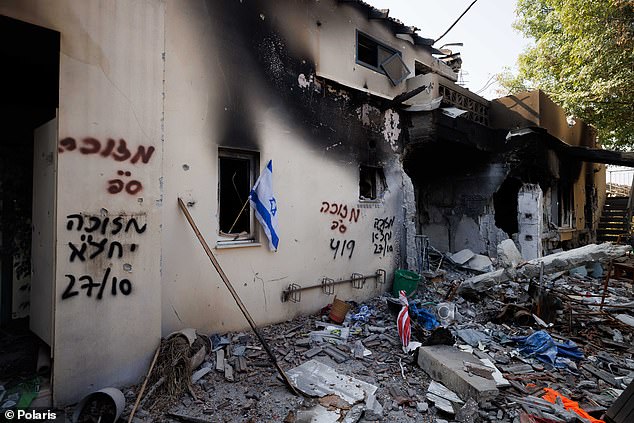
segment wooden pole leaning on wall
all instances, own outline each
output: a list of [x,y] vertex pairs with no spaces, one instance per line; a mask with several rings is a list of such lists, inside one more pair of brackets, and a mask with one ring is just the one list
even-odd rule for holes
[[229,280],[198,228],[182,199],[178,197],[178,204],[210,260],[221,278],[233,297],[236,303],[246,319],[276,368],[282,379],[292,393],[298,396],[301,395],[294,386],[284,371],[279,364],[269,345],[261,334],[254,321]]

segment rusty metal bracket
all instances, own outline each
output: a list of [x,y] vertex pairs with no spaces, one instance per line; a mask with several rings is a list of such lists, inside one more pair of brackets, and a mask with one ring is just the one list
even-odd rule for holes
[[351,281],[353,288],[358,289],[362,289],[364,286],[366,281],[366,277],[363,275],[359,273],[352,273],[351,277]]
[[351,277],[346,279],[336,280],[326,277],[324,277],[318,285],[307,286],[303,287],[294,283],[289,285],[281,294],[281,302],[301,302],[301,292],[312,289],[321,288],[324,294],[329,295],[333,295],[335,292],[335,286],[342,284],[351,283],[354,289],[363,289],[368,279],[375,279],[377,286],[385,284],[386,280],[386,271],[382,269],[377,269],[376,273],[369,275],[365,275],[358,273],[352,273]]
[[321,282],[321,286],[323,291],[326,295],[333,295],[335,290],[335,282],[333,279],[324,277]]
[[383,269],[377,269],[375,276],[375,279],[378,287],[379,283],[380,284],[382,285],[386,283],[386,271]]
[[288,288],[282,292],[282,302],[288,302],[288,301],[292,302],[297,303],[301,301],[301,293],[302,289],[300,285],[293,283],[288,286]]

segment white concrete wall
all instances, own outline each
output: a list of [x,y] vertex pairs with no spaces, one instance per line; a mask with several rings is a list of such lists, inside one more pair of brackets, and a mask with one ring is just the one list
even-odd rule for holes
[[531,260],[543,256],[542,240],[544,204],[542,189],[536,184],[525,184],[520,189],[518,195],[518,227],[519,227],[518,240],[523,260]]
[[[56,404],[67,404],[98,388],[135,383],[144,372],[160,337],[160,205],[161,195],[159,181],[162,157],[162,137],[161,132],[162,102],[163,2],[150,0],[90,1],[75,0],[43,1],[6,0],[0,4],[1,14],[61,32],[58,174],[57,205],[57,253],[54,320],[53,375],[54,400]],[[133,218],[147,227],[142,233],[117,227]],[[133,159],[140,145],[144,148],[148,161]],[[114,257],[108,257],[112,244]],[[83,217],[68,219],[69,214]],[[78,220],[83,220],[83,226],[78,228]],[[123,254],[119,259],[119,244]],[[111,139],[114,149],[108,148]]]
[[[336,159],[331,149],[316,145],[304,128],[291,117],[287,109],[279,105],[257,78],[258,69],[249,74],[243,76],[241,89],[248,94],[249,100],[243,111],[245,120],[256,122],[256,138],[262,168],[268,160],[273,159],[274,189],[278,205],[280,244],[278,252],[269,252],[264,234],[260,231],[261,246],[214,249],[219,261],[256,322],[260,325],[281,321],[301,313],[314,312],[332,301],[333,297],[324,295],[319,289],[303,293],[300,303],[281,303],[281,292],[292,282],[304,286],[318,284],[324,276],[335,279],[348,278],[354,272],[373,275],[378,268],[386,269],[390,279],[397,260],[403,220],[401,187],[403,183],[400,162],[395,154],[385,166],[388,190],[382,203],[359,203],[359,164],[352,160],[343,162]],[[210,17],[213,13],[203,1],[168,2],[166,12],[166,92],[164,184],[162,245],[163,293],[163,334],[187,326],[218,332],[245,328],[246,322],[210,263],[177,205],[178,195],[196,203],[190,210],[206,240],[214,248],[218,237],[217,195],[218,147],[239,147],[241,141],[222,138],[221,131],[227,111],[235,106],[237,93],[230,88],[236,70],[214,45],[223,35],[215,33]],[[333,215],[323,211],[325,203],[343,205],[360,211],[358,221],[347,221],[346,233],[331,230]],[[376,219],[393,218],[395,222],[384,232],[390,232],[390,253],[376,255],[372,236]],[[339,285],[335,293],[339,298],[361,300],[377,294],[383,288],[370,281],[363,290],[355,291],[348,285]],[[386,128],[383,143],[390,148],[401,128]],[[343,256],[331,247],[331,240],[352,246]],[[297,84],[296,90],[306,89]]]
[[[147,367],[161,335],[183,326],[221,332],[247,327],[177,206],[178,195],[196,202],[190,210],[210,245],[215,246],[218,232],[217,199],[218,147],[242,147],[240,141],[220,137],[225,123],[224,112],[235,107],[237,96],[227,79],[240,78],[244,112],[252,121],[261,166],[273,158],[275,192],[278,200],[281,238],[279,252],[269,252],[262,232],[260,246],[214,250],[250,313],[259,324],[272,323],[317,310],[334,299],[316,290],[303,293],[301,303],[281,303],[281,292],[291,283],[317,285],[323,277],[348,278],[354,272],[373,275],[379,267],[388,271],[388,285],[399,258],[404,223],[403,186],[407,185],[397,153],[401,125],[394,110],[373,111],[379,122],[368,123],[379,136],[379,149],[391,152],[381,158],[388,187],[382,202],[359,203],[359,160],[335,154],[342,145],[321,146],[287,105],[283,106],[245,64],[224,62],[219,46],[234,47],[214,26],[215,3],[196,0],[172,2],[144,0],[97,1],[63,0],[56,2],[7,0],[0,4],[2,14],[61,32],[56,267],[54,316],[53,383],[55,404],[68,404],[103,386],[120,386],[137,382]],[[384,76],[355,66],[341,74],[326,53],[318,66],[328,70],[331,77],[361,89],[367,78],[373,91],[396,95]],[[325,202],[358,210],[358,220],[349,221],[345,233],[331,229],[334,215],[324,211]],[[371,281],[359,292],[344,284],[336,288],[337,297],[361,301],[385,289]],[[301,36],[326,52],[340,48],[340,32],[333,30],[320,39],[305,31]],[[334,1],[316,6],[328,9],[326,25],[351,27]],[[379,36],[394,36],[351,12],[361,29]],[[354,35],[343,55],[354,62]],[[403,54],[413,71],[412,53],[406,47]],[[306,4],[292,3],[294,13],[302,14]],[[333,247],[346,241],[347,250],[344,255]],[[305,90],[298,72],[296,91]],[[359,110],[356,126],[368,116]],[[382,252],[378,253],[378,238],[385,239]]]
[[[278,2],[270,2],[268,8],[263,9],[263,19],[274,19],[285,24],[279,26],[285,35],[285,39],[304,50],[314,59],[318,75],[336,81],[350,87],[386,97],[391,98],[407,90],[405,81],[394,87],[385,75],[356,63],[356,30],[360,31],[371,36],[381,43],[400,52],[404,62],[411,72],[408,78],[415,77],[414,67],[416,60],[456,82],[458,76],[446,64],[432,56],[424,47],[414,45],[410,42],[396,37],[392,30],[387,28],[384,21],[377,19],[368,19],[366,14],[353,5],[342,2],[328,0],[316,2],[287,2],[282,8]],[[420,36],[427,37],[432,35],[421,32]]]

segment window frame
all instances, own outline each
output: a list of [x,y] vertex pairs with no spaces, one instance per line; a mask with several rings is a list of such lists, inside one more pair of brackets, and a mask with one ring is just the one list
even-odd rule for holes
[[217,163],[218,165],[217,202],[218,211],[217,216],[217,237],[216,248],[221,248],[251,246],[260,246],[258,225],[256,223],[255,213],[249,203],[245,206],[248,210],[249,216],[249,232],[245,235],[239,236],[227,236],[222,234],[220,224],[220,214],[222,197],[221,194],[221,158],[249,160],[249,190],[253,187],[259,175],[259,152],[252,150],[238,149],[223,147],[218,147],[218,158]]
[[[383,202],[384,196],[388,188],[384,168],[384,167],[379,165],[359,164],[359,193],[358,198],[360,203],[379,203]],[[374,178],[375,198],[362,197],[361,188],[361,179],[363,168],[370,169],[374,169]]]
[[[355,32],[355,63],[384,75],[396,86],[408,77],[411,73],[411,71],[403,61],[401,51],[386,44],[380,41],[376,38],[360,30],[356,29]],[[359,39],[360,35],[377,44],[377,65],[375,66],[359,59]],[[407,74],[396,80],[393,80],[391,76],[386,72],[382,65],[389,61],[395,60],[395,56],[397,56],[403,66],[407,70]],[[378,53],[378,49],[381,48],[387,52],[390,53],[388,57],[381,62]]]

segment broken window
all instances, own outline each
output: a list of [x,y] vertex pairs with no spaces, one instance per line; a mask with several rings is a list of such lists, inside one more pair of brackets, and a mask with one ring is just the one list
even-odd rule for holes
[[218,213],[219,217],[219,244],[225,244],[251,242],[255,242],[254,215],[248,201],[249,193],[255,182],[258,159],[258,153],[232,150],[223,149],[219,151]]
[[559,188],[559,198],[558,223],[559,227],[568,228],[574,228],[573,214],[574,195],[572,189],[572,187],[568,186],[560,181]]
[[399,52],[379,42],[367,35],[357,31],[357,53],[356,62],[375,71],[385,74],[390,80],[395,85],[399,84],[411,73],[403,61]]
[[379,200],[383,198],[383,195],[387,187],[384,174],[382,167],[362,165],[360,167],[359,190],[359,200]]
[[429,74],[427,73],[432,73],[432,68],[419,61],[415,61],[415,76]]

